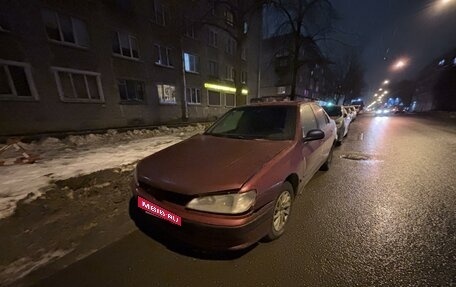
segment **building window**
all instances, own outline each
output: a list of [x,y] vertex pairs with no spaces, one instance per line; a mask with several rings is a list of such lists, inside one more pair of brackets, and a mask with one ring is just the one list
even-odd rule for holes
[[225,10],[224,14],[225,22],[228,25],[232,27],[234,26],[234,17],[233,13],[229,10]]
[[166,26],[167,20],[166,22],[167,16],[166,10],[164,4],[161,3],[161,1],[155,0],[154,3],[153,18],[154,16],[154,23],[161,26]]
[[233,54],[235,50],[235,44],[236,44],[234,40],[230,37],[228,37],[226,42],[225,51],[228,54],[233,55]]
[[156,53],[157,57],[155,61],[155,65],[156,64],[169,67],[173,67],[171,52],[171,49],[169,48],[158,45],[155,45]]
[[21,99],[32,100],[37,99],[35,87],[32,78],[31,72],[30,65],[26,63],[2,60],[0,60],[0,99],[11,100]]
[[53,67],[58,91],[62,101],[85,102],[103,102],[104,100],[100,78],[100,74],[94,72],[77,70],[65,68]]
[[185,28],[185,34],[187,37],[195,39],[195,25],[192,21],[188,20],[186,20],[184,30]]
[[216,77],[219,77],[218,63],[214,61],[209,61],[209,75]]
[[175,86],[169,85],[160,84],[156,86],[158,91],[159,102],[163,104],[176,104],[176,97],[175,90]]
[[242,71],[241,74],[241,83],[246,84],[247,82],[247,71]]
[[216,48],[218,45],[218,33],[213,30],[209,30],[209,34],[208,45]]
[[286,86],[280,86],[278,87],[277,88],[277,94],[286,94]]
[[445,59],[443,59],[439,61],[438,65],[441,66],[445,65]]
[[79,19],[75,18],[65,15],[59,14],[51,10],[43,9],[42,12],[42,16],[45,26],[47,35],[50,40],[57,41],[62,43],[84,47],[89,47],[89,39],[87,27],[85,22]]
[[199,71],[199,58],[198,56],[187,53],[184,53],[184,63],[185,71],[188,72],[198,73]]
[[219,92],[208,90],[208,105],[211,106],[221,106],[221,96],[220,92]]
[[226,65],[225,68],[225,79],[230,81],[234,81],[235,73],[234,67],[230,65]]
[[123,79],[119,79],[118,82],[118,86],[120,98],[122,102],[131,103],[140,103],[144,102],[145,89],[144,88],[145,85],[143,81],[131,80]]
[[225,100],[225,106],[230,107],[234,107],[235,105],[235,96],[234,94],[230,94],[226,93],[228,94],[224,94]]
[[119,55],[130,58],[137,59],[139,58],[139,54],[138,47],[137,38],[127,33],[123,32],[113,32],[112,37],[112,45],[113,53]]
[[201,90],[198,88],[188,88],[186,89],[187,103],[192,104],[201,104]]

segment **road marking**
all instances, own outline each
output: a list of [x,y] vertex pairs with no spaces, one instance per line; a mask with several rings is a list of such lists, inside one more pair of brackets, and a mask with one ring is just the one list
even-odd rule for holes
[[359,138],[360,141],[363,141],[364,135],[364,133],[360,133]]

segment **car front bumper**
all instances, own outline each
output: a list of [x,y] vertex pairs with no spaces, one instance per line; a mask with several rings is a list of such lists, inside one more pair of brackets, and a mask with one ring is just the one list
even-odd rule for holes
[[[154,232],[160,233],[160,237],[169,239],[171,243],[182,243],[205,250],[240,250],[254,244],[264,237],[269,231],[272,222],[273,202],[268,204],[253,212],[243,215],[220,215],[190,210],[167,202],[160,202],[139,187],[134,185],[132,203],[131,208],[135,208],[136,214],[141,217],[142,222],[146,225],[152,228]],[[136,204],[138,196],[143,198],[181,217],[181,227],[151,215],[138,208]]]

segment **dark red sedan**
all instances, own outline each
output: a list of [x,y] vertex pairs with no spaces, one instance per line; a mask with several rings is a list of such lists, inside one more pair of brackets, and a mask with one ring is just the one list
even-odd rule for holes
[[147,220],[156,227],[157,232],[162,232],[166,235],[205,249],[242,249],[264,238],[271,240],[278,238],[283,234],[290,215],[293,200],[296,195],[319,169],[327,170],[331,162],[334,143],[336,139],[336,126],[320,106],[314,103],[294,102],[275,102],[258,104],[234,108],[229,111],[202,134],[194,136],[145,158],[138,163],[134,174],[133,189],[133,199],[136,210],[144,213]]

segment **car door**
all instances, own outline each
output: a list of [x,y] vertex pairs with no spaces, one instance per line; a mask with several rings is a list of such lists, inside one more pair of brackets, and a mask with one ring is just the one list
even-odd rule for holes
[[318,150],[320,157],[320,164],[323,164],[326,160],[331,150],[333,143],[335,135],[334,126],[330,123],[330,119],[324,111],[322,107],[318,106],[319,105],[312,104],[312,108],[315,114],[315,117],[317,121],[318,127],[320,129],[325,133],[325,138],[319,141],[320,143]]
[[[321,144],[319,139],[314,141],[307,141],[309,142],[300,141],[301,154],[304,160],[305,166],[302,167],[303,172],[300,176],[304,184],[307,183],[319,167],[321,159],[320,153],[318,150]],[[309,104],[304,104],[300,106],[300,123],[302,131],[302,137],[304,138],[309,131],[313,129],[318,129],[318,124],[313,111]]]

